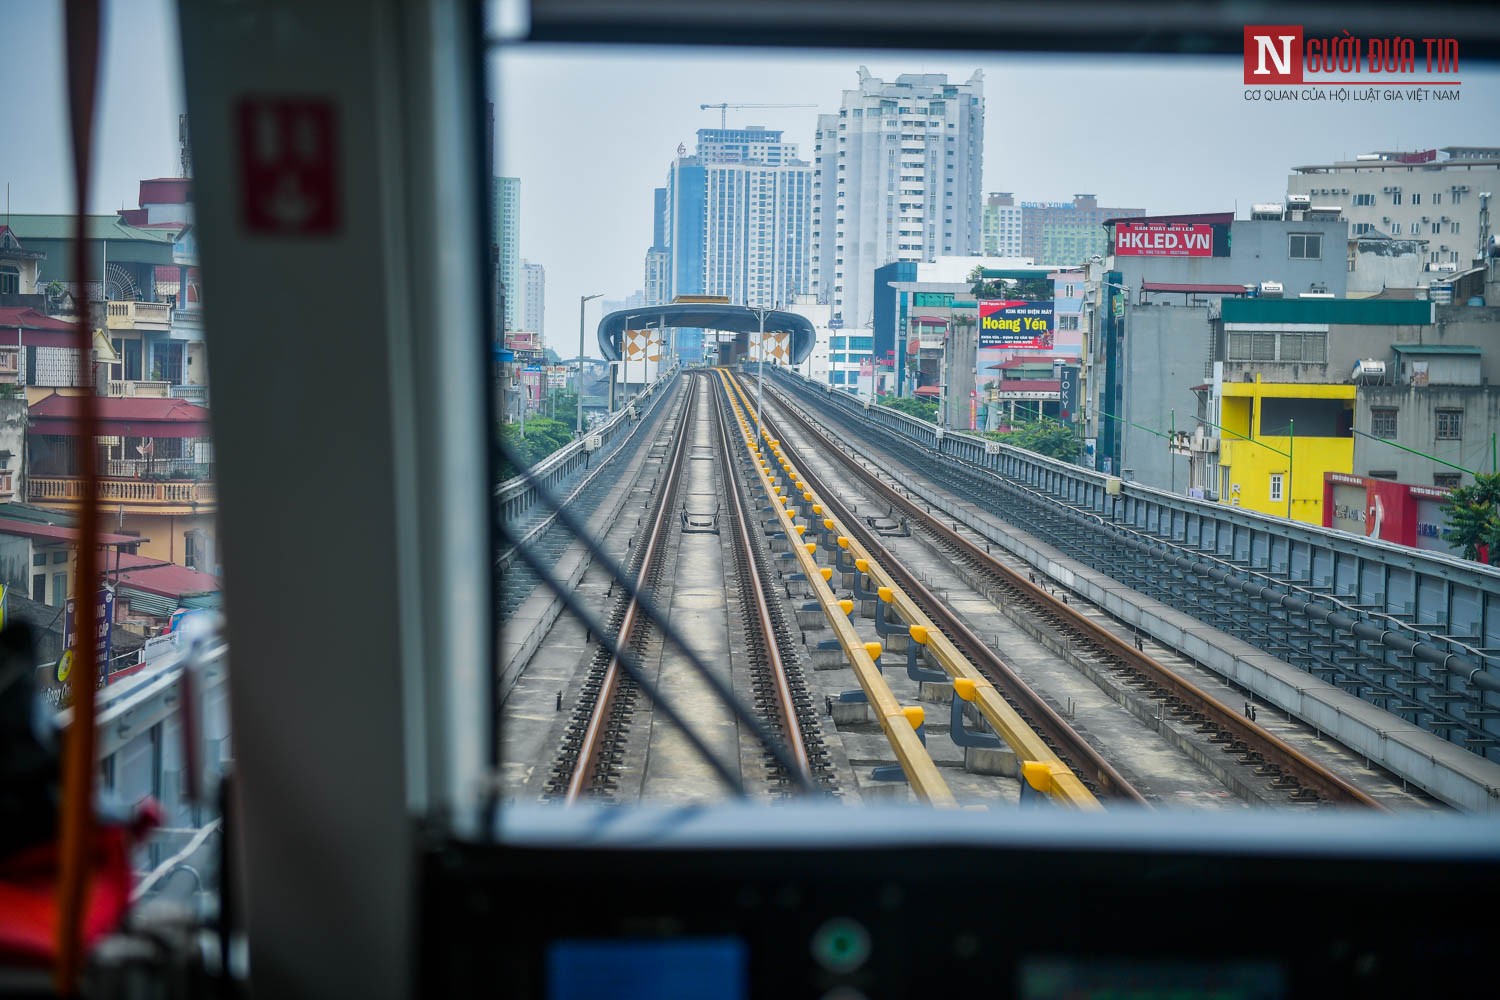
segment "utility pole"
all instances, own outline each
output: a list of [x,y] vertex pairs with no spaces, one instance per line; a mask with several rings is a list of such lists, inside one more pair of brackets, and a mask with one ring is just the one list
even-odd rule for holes
[[584,353],[584,347],[585,305],[589,300],[601,297],[603,293],[580,296],[579,350],[577,361],[576,392],[576,425],[575,434],[577,438],[581,438],[583,432],[584,410],[582,402],[582,373]]

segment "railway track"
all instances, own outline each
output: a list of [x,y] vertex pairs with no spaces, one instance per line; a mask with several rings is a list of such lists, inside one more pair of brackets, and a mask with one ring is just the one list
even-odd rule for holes
[[[848,455],[838,443],[810,421],[773,386],[765,386],[766,395],[800,432],[820,444],[826,453],[884,504],[928,535],[945,554],[994,586],[1003,600],[1021,606],[1034,622],[1058,634],[1067,644],[1160,705],[1165,713],[1195,729],[1232,762],[1265,779],[1290,802],[1331,804],[1385,810],[1374,798],[1166,667],[1150,656],[991,554]],[[1067,739],[1053,734],[1054,722],[1043,714],[1048,742]],[[825,486],[820,495],[835,497]]]
[[[738,473],[726,413],[711,381],[689,375],[688,392],[664,468],[650,492],[656,501],[632,543],[628,571],[637,591],[660,607],[685,571],[680,564],[688,535],[715,536],[709,550],[728,540],[728,557],[713,560],[725,591],[737,594],[743,612],[728,627],[740,636],[736,644],[725,635],[722,648],[696,650],[705,661],[727,669],[732,660],[747,664],[755,718],[784,749],[781,760],[752,732],[739,737],[756,744],[760,768],[754,787],[767,796],[783,796],[800,787],[834,792],[838,781],[823,740],[820,721],[797,659],[786,614],[767,571],[755,531],[754,506]],[[650,697],[628,675],[618,657],[602,644],[592,653],[545,785],[544,797],[569,804],[586,798],[710,797],[714,793],[685,766],[671,767],[674,752],[656,746],[675,737],[671,727],[656,726]],[[661,640],[636,595],[612,589],[606,631],[641,664],[653,664],[653,680],[664,699],[677,697],[688,669],[668,669],[674,653]],[[727,710],[703,711],[702,689],[687,700],[701,707],[693,722],[712,732],[727,727]],[[706,470],[693,468],[705,423],[721,488]],[[705,486],[724,500],[712,513],[692,510],[684,495],[701,496]],[[714,647],[712,628],[693,632],[692,644]],[[696,550],[701,570],[704,542]]]

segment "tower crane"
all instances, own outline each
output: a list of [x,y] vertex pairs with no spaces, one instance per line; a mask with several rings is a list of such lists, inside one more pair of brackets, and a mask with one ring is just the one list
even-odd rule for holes
[[727,110],[731,108],[739,109],[754,108],[817,108],[816,104],[741,104],[722,102],[720,103],[708,103],[700,104],[700,110],[717,109],[721,110],[721,130],[727,128]]

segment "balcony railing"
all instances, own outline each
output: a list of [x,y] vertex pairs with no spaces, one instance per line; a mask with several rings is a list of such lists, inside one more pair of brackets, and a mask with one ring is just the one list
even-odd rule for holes
[[111,329],[130,329],[142,326],[164,330],[170,327],[171,311],[169,304],[137,301],[110,301],[107,305],[107,326]]
[[[99,502],[149,506],[216,505],[217,497],[215,484],[211,482],[187,481],[157,481],[123,478],[104,478],[99,481],[98,498]],[[41,477],[31,476],[26,483],[29,501],[44,503],[77,503],[82,502],[84,481],[78,478]]]
[[141,459],[108,460],[105,474],[110,477],[136,479],[149,475],[164,476],[196,480],[211,478],[213,465],[188,459],[172,459],[160,458],[151,460]]
[[170,390],[171,398],[178,399],[200,405],[208,405],[208,386],[200,384],[171,385]]
[[148,380],[109,380],[107,384],[107,395],[113,397],[133,397],[172,398],[172,384],[166,381]]

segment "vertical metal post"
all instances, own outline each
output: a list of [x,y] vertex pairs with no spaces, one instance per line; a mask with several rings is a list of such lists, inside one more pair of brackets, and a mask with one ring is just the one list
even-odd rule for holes
[[1175,435],[1175,407],[1169,411],[1170,415],[1170,427],[1171,435],[1169,439],[1170,484],[1171,492],[1175,494],[1175,461],[1177,456],[1175,449],[1176,444]]
[[764,343],[765,321],[767,313],[766,309],[762,308],[758,311],[759,329],[759,339],[758,344],[759,362],[757,386],[756,416],[757,428],[757,446],[760,447],[763,441],[763,433],[761,429],[764,376],[764,362],[765,348]]
[[1292,507],[1294,472],[1294,453],[1295,439],[1294,420],[1289,419],[1288,475],[1287,494],[1287,500],[1288,520],[1293,518]]
[[582,397],[582,370],[584,354],[585,320],[585,304],[591,299],[600,297],[601,293],[580,297],[579,348],[577,360],[576,391],[576,436],[581,438],[584,424]]

